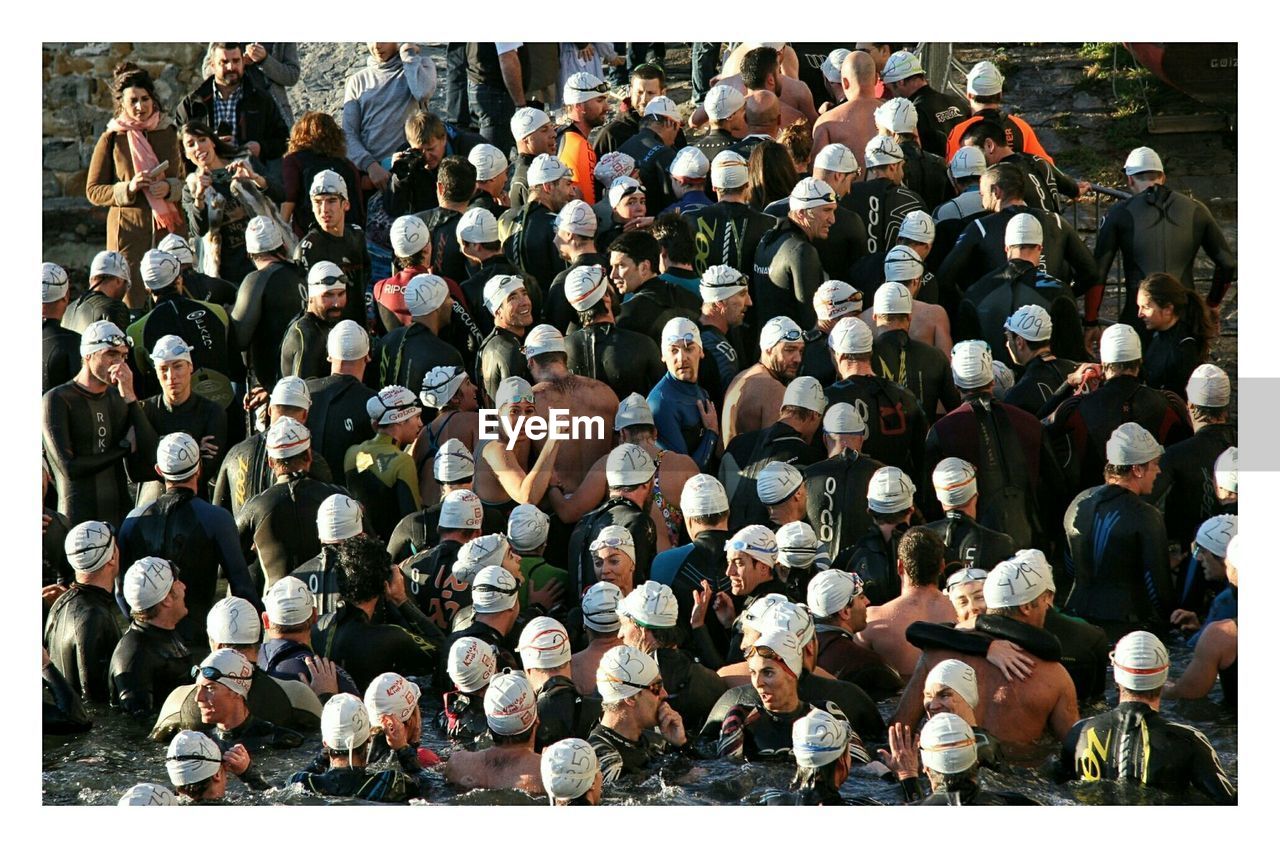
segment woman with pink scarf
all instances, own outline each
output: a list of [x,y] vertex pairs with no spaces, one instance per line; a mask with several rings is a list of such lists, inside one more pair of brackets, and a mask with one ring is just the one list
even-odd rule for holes
[[175,124],[162,112],[150,74],[128,61],[115,68],[111,88],[117,111],[95,146],[86,181],[86,196],[93,205],[109,207],[106,249],[121,251],[128,259],[132,280],[124,301],[132,309],[145,307],[147,296],[137,268],[142,255],[170,233],[185,235],[185,221],[178,206],[181,190],[181,156]]

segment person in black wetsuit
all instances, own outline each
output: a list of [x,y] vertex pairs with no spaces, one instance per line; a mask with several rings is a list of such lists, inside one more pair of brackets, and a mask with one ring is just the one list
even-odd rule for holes
[[913,300],[911,289],[899,282],[885,282],[875,291],[873,311],[877,334],[872,351],[872,366],[875,373],[900,385],[917,398],[926,417],[934,419],[940,407],[948,413],[959,406],[960,399],[950,373],[947,354],[932,345],[913,338],[910,334]]
[[569,369],[575,373],[608,383],[621,398],[634,393],[645,396],[666,373],[657,340],[643,331],[622,328],[616,321],[617,311],[623,297],[610,286],[608,276],[602,267],[591,265],[569,270],[565,282],[565,294],[570,306],[577,312],[577,321],[581,328],[568,335],[565,341]]
[[594,135],[592,145],[597,155],[601,157],[610,152],[619,150],[640,131],[643,125],[642,116],[648,113],[648,104],[659,97],[664,96],[667,89],[666,75],[661,65],[655,62],[645,62],[631,67],[628,95],[619,105],[617,117],[602,126]]
[[73,332],[83,333],[90,324],[101,321],[108,321],[122,328],[130,324],[130,312],[124,301],[125,294],[129,291],[131,277],[128,261],[121,252],[106,250],[95,255],[89,271],[89,285],[86,291],[69,304],[62,317],[62,326]]
[[915,105],[905,97],[896,97],[887,101],[875,110],[874,121],[881,134],[891,137],[897,142],[904,157],[902,185],[922,199],[926,211],[936,208],[952,196],[953,190],[948,175],[947,162],[941,155],[926,151],[922,148],[917,129],[919,118]]
[[484,285],[484,305],[493,317],[493,328],[480,347],[475,362],[476,381],[488,398],[495,399],[498,394],[498,386],[509,377],[531,378],[527,359],[523,351],[523,341],[528,330],[535,322],[533,303],[524,278],[517,276],[501,274],[490,277]]
[[840,796],[840,788],[847,779],[853,764],[853,753],[855,745],[861,755],[860,762],[867,762],[869,758],[844,717],[838,717],[825,710],[815,707],[792,724],[792,753],[797,765],[788,793],[769,789],[759,803],[769,806],[787,806],[791,805],[820,806],[844,805],[848,803]]
[[[368,713],[359,695],[345,693],[334,696],[325,707],[322,722],[323,755],[328,763],[327,770],[319,774],[304,770],[290,776],[288,783],[300,785],[314,794],[337,797],[349,797],[371,802],[399,803],[417,795],[420,790],[417,779],[398,768],[399,763],[393,760],[390,768],[370,772],[367,768],[371,734]],[[397,738],[388,744],[400,741],[402,746],[408,742],[399,738],[405,735],[403,725],[397,729]]]
[[[335,263],[323,260],[312,265],[307,276],[307,296],[305,310],[289,324],[279,350],[281,376],[295,376],[305,379],[323,376],[327,371],[327,336],[338,322],[344,319],[349,296],[347,278]],[[363,324],[362,319],[351,319]]]
[[693,234],[695,246],[694,270],[703,273],[713,265],[728,265],[749,279],[754,272],[754,259],[758,246],[775,223],[773,216],[752,208],[747,202],[748,186],[748,170],[746,158],[731,150],[724,150],[711,160],[710,181],[718,199],[716,203],[684,213]]
[[[505,526],[496,510],[484,510],[480,501],[454,493],[472,492],[475,468],[471,452],[458,439],[450,439],[440,446],[433,461],[433,476],[440,488],[441,497],[438,502],[424,506],[422,510],[400,519],[386,545],[394,563],[402,564],[408,559],[434,551],[441,541],[452,536],[439,531],[448,529],[482,529],[486,533],[504,532]],[[446,572],[456,553],[456,546],[454,551],[437,553],[432,560],[435,565],[443,563]],[[473,528],[470,519],[473,507],[484,516]],[[417,597],[418,578],[413,578],[410,593]],[[454,539],[459,544],[468,541],[471,535]],[[423,572],[435,575],[437,568],[431,567]],[[465,525],[441,522],[455,522],[463,520]]]
[[1142,280],[1137,297],[1138,316],[1150,334],[1145,343],[1143,361],[1146,384],[1153,388],[1170,391],[1186,400],[1186,383],[1195,369],[1208,358],[1211,339],[1216,334],[1205,302],[1195,290],[1186,288],[1175,278],[1165,273],[1156,273]]
[[565,738],[585,738],[600,718],[600,703],[597,698],[580,695],[574,687],[570,671],[571,652],[568,634],[563,625],[552,618],[540,616],[531,620],[521,632],[518,645],[521,662],[537,698],[538,727],[535,735],[534,750],[539,751]]
[[[1004,234],[1008,264],[987,274],[972,284],[965,292],[953,329],[953,339],[983,339],[990,345],[995,359],[1007,365],[1015,364],[1004,343],[1012,317],[1024,306],[1037,305],[1048,314],[1050,321],[1044,329],[1049,332],[1053,350],[1073,359],[1083,359],[1086,354],[1083,328],[1070,289],[1058,280],[1046,274],[1038,267],[1044,239],[1041,223],[1032,214],[1020,213],[1010,218]],[[1032,325],[1027,328],[1033,335],[1038,334],[1040,327]]]
[[1236,429],[1230,422],[1231,381],[1227,374],[1216,365],[1206,364],[1198,367],[1192,374],[1186,388],[1194,435],[1168,447],[1161,459],[1160,472],[1152,494],[1152,502],[1161,507],[1170,543],[1177,543],[1182,553],[1188,551],[1196,530],[1206,520],[1222,511],[1216,492],[1217,486],[1214,475],[1215,463],[1222,452],[1238,444]]
[[[191,358],[192,348],[183,339],[175,335],[166,335],[157,340],[150,354],[150,360],[160,383],[160,393],[143,400],[144,411],[158,438],[180,433],[187,435],[196,443],[200,462],[200,494],[211,495],[221,459],[229,445],[227,412],[223,406],[192,391],[193,381],[198,377]],[[136,501],[140,505],[145,505],[163,493],[163,477],[157,473],[143,473],[139,477],[146,482],[139,486]]]
[[309,190],[309,195],[315,222],[298,243],[294,258],[300,268],[308,274],[308,283],[312,284],[312,271],[322,262],[328,262],[339,269],[337,275],[328,270],[324,276],[341,276],[347,300],[339,307],[342,311],[338,317],[351,319],[365,326],[374,326],[377,320],[372,300],[371,262],[366,245],[365,232],[360,226],[346,221],[346,214],[350,207],[345,180],[334,171],[324,170],[315,176]]
[[589,266],[607,267],[607,257],[598,252],[596,237],[598,229],[597,216],[590,206],[583,201],[575,199],[567,202],[556,216],[555,244],[560,256],[568,266],[557,274],[546,291],[546,297],[542,312],[544,322],[552,325],[563,334],[569,333],[572,326],[576,330],[578,321],[576,308],[569,303],[566,293],[566,283],[569,273],[578,267]]
[[1112,639],[1136,629],[1165,630],[1175,605],[1174,590],[1169,568],[1167,540],[1160,511],[1143,499],[1152,492],[1163,450],[1151,434],[1136,423],[1128,422],[1115,429],[1107,444],[1106,484],[1080,493],[1068,508],[1063,520],[1070,551],[1066,569],[1074,581],[1063,610],[1104,628]]
[[270,394],[281,374],[281,346],[292,321],[306,309],[308,297],[306,274],[286,255],[280,230],[270,218],[257,217],[250,221],[245,233],[246,251],[256,270],[245,276],[237,291],[234,305],[230,311],[233,347],[242,352],[249,374],[248,383]]
[[383,387],[395,385],[406,387],[415,395],[421,391],[426,374],[433,368],[447,366],[464,367],[463,359],[457,349],[442,337],[453,317],[452,300],[446,280],[432,274],[419,274],[407,282],[402,297],[410,316],[409,323],[394,329],[385,336],[381,345],[380,382]]
[[931,87],[920,59],[908,50],[899,50],[888,58],[879,75],[886,89],[893,97],[910,99],[918,114],[918,135],[924,151],[940,156],[946,155],[947,137],[951,129],[968,115],[969,107],[966,101],[949,92],[939,91]]
[[239,651],[225,647],[216,649],[201,661],[196,672],[195,700],[199,710],[201,726],[195,728],[209,736],[225,751],[235,745],[242,745],[249,753],[269,748],[278,750],[295,748],[302,744],[303,736],[299,732],[275,724],[250,712],[249,694],[254,682],[254,664]]
[[629,230],[608,245],[611,281],[617,292],[622,295],[620,308],[614,303],[618,328],[632,330],[648,336],[660,345],[663,328],[673,317],[684,317],[696,322],[701,304],[699,296],[658,276],[661,252],[658,242],[653,236],[643,230]]
[[164,559],[146,557],[134,563],[123,577],[123,591],[126,602],[133,611],[132,622],[121,638],[112,655],[108,679],[110,703],[142,723],[151,724],[164,696],[173,689],[190,681],[191,652],[174,629],[186,614],[185,587],[173,566]]
[[745,361],[745,341],[742,336],[742,329],[747,310],[751,304],[747,277],[730,265],[710,265],[702,273],[699,290],[702,300],[701,314],[698,323],[702,347],[710,361],[698,369],[698,383],[708,394],[716,410],[723,409],[725,393]]
[[634,162],[638,178],[643,185],[648,207],[654,211],[665,209],[676,201],[669,176],[669,170],[678,150],[683,148],[682,119],[678,107],[669,97],[659,96],[651,99],[644,107],[644,114],[639,118],[638,130],[615,150],[630,157]]
[[1155,635],[1141,630],[1128,634],[1118,642],[1111,658],[1120,702],[1116,709],[1078,722],[1064,740],[1059,759],[1059,773],[1064,779],[1138,781],[1145,785],[1180,794],[1193,787],[1212,804],[1236,804],[1236,790],[1225,773],[1209,740],[1202,733],[1187,725],[1171,722],[1160,715],[1161,688],[1168,676],[1169,660],[1167,649]]
[[903,679],[876,654],[853,638],[858,633],[866,629],[869,602],[863,590],[863,583],[857,575],[836,569],[828,569],[813,576],[806,589],[805,602],[814,615],[815,637],[817,644],[816,666],[838,680],[850,682],[877,698],[893,695],[902,688]]
[[604,784],[613,784],[625,778],[646,774],[660,756],[688,749],[689,743],[681,715],[666,702],[666,692],[657,660],[629,646],[621,645],[610,649],[601,660],[596,677],[596,686],[603,703],[601,721],[590,733],[588,741],[596,751]]
[[130,479],[136,479],[154,453],[156,436],[133,389],[133,374],[126,361],[128,348],[126,335],[115,325],[104,321],[86,326],[80,341],[81,366],[74,379],[49,391],[42,399],[43,415],[42,443],[58,493],[58,511],[74,524],[93,519],[119,525],[127,510],[126,470]]
[[176,793],[196,803],[221,801],[225,796],[228,774],[234,774],[253,790],[265,790],[270,786],[252,767],[251,757],[243,745],[233,745],[223,752],[218,744],[203,733],[193,730],[183,730],[173,737],[167,749],[165,762],[167,773]]
[[[924,467],[930,478],[935,466],[949,455],[963,459],[976,467],[979,493],[978,520],[985,527],[1009,534],[1019,548],[1034,544],[1044,551],[1059,539],[1056,526],[1064,490],[1060,470],[1043,427],[1034,416],[993,398],[994,375],[990,351],[984,341],[968,340],[953,347],[951,366],[954,379],[963,396],[963,404],[935,424],[926,440]],[[935,519],[942,514],[932,501],[926,501],[926,513]]]
[[932,211],[931,216],[937,226],[935,244],[929,263],[930,270],[935,272],[955,245],[960,234],[973,221],[988,214],[981,189],[981,178],[987,168],[985,158],[979,149],[970,147],[958,150],[950,163],[948,172],[957,195]]
[[72,379],[80,369],[79,334],[62,326],[61,322],[69,304],[69,281],[65,270],[53,263],[42,264],[42,395],[52,388]]
[[861,218],[867,229],[866,251],[850,271],[850,282],[870,296],[875,288],[865,281],[878,279],[885,255],[897,240],[900,227],[907,214],[913,211],[927,211],[921,197],[904,185],[905,169],[905,156],[899,144],[890,136],[877,135],[868,141],[864,151],[854,151],[855,155],[862,152],[866,170],[864,180],[853,185],[842,203]]
[[497,649],[499,667],[515,667],[518,663],[514,651],[518,634],[515,628],[520,613],[519,596],[519,556],[505,539],[500,535],[481,537],[465,545],[454,568],[454,581],[469,590],[473,616],[469,625],[464,628],[456,627],[446,636],[435,664],[436,671],[432,686],[436,693],[447,691],[450,679],[447,675],[448,658],[453,645],[463,637],[472,636]]
[[520,209],[527,201],[529,192],[528,169],[535,158],[541,154],[555,155],[557,147],[556,128],[550,117],[544,110],[526,106],[516,110],[510,121],[510,129],[516,141],[516,156],[513,161],[512,174],[509,181],[508,192],[511,209]]
[[929,806],[1015,806],[1040,805],[1035,801],[1020,793],[984,790],[980,783],[978,745],[973,728],[963,719],[952,713],[940,713],[929,719],[920,732],[920,760],[933,791],[927,798],[920,799],[920,790],[914,769],[901,770],[904,752],[907,760],[914,760],[910,730],[896,729],[890,736],[890,749],[902,777],[903,794],[908,803]]
[[94,724],[85,711],[80,697],[51,661],[46,649],[42,654],[42,733],[48,735],[65,735],[89,731]]
[[[741,704],[730,708],[718,726],[709,728],[716,733],[715,743],[717,756],[738,762],[792,761],[792,725],[811,711],[810,705],[798,696],[798,679],[803,670],[802,649],[796,635],[781,629],[772,629],[762,633],[746,651],[747,661],[753,687],[759,700],[759,705]],[[712,741],[704,735],[704,744]]]
[[237,285],[227,280],[201,273],[194,268],[195,258],[189,243],[184,237],[174,233],[169,233],[157,244],[156,248],[172,255],[179,260],[184,284],[189,294],[196,299],[216,304],[229,311],[235,302],[237,294]]
[[1082,364],[1045,404],[1042,410],[1050,410],[1043,420],[1048,437],[1062,444],[1055,445],[1062,462],[1069,491],[1102,484],[1106,442],[1119,424],[1132,421],[1139,424],[1156,438],[1161,445],[1168,447],[1192,435],[1192,427],[1185,403],[1175,394],[1146,386],[1139,377],[1142,363],[1142,346],[1137,332],[1124,323],[1108,327],[1101,338],[1102,384],[1097,383],[1096,365]]
[[857,574],[863,582],[865,594],[873,606],[883,605],[901,594],[901,577],[898,571],[898,543],[912,521],[915,511],[916,488],[910,477],[894,466],[882,466],[872,474],[866,492],[867,513],[872,523],[861,538],[839,550],[832,563],[832,568]]
[[1057,356],[1052,343],[1053,321],[1049,313],[1042,306],[1032,303],[1020,307],[1004,321],[1004,348],[1013,364],[1021,367],[1022,373],[1013,387],[1006,391],[1003,402],[1020,408],[1038,417],[1042,408],[1078,366],[1077,362]]
[[112,590],[119,573],[120,551],[111,528],[102,522],[90,521],[76,526],[67,537],[66,553],[74,569],[75,583],[53,603],[44,628],[44,643],[53,665],[71,685],[77,695],[87,701],[106,704],[109,700],[108,676],[112,655],[123,631]]
[[251,565],[255,563],[263,576],[266,588],[320,551],[315,519],[320,503],[331,494],[348,494],[342,487],[316,479],[309,475],[312,459],[309,431],[292,418],[280,417],[267,432],[265,442],[269,465],[276,483],[245,503],[236,520],[242,549]]
[[[73,569],[69,563],[65,548],[71,526],[65,516],[45,504],[42,509],[42,534],[41,538],[42,560],[42,583],[46,618],[48,606],[74,579]],[[47,504],[49,498],[49,487],[52,481],[47,462],[42,462],[42,501]]]
[[657,547],[656,530],[649,512],[657,470],[652,457],[641,447],[630,443],[617,446],[611,451],[606,462],[606,477],[608,485],[608,498],[598,507],[582,517],[575,528],[568,544],[569,597],[578,598],[597,579],[594,552],[603,531],[609,527],[620,527],[630,535],[631,558],[635,566],[634,579],[636,583],[645,581]]
[[259,668],[277,679],[293,681],[300,679],[312,687],[322,702],[326,702],[335,694],[341,692],[359,697],[361,693],[354,680],[345,670],[331,661],[316,655],[311,643],[313,627],[318,619],[315,595],[299,577],[291,575],[276,582],[264,599],[265,611],[263,617],[265,638],[258,650],[256,662]]
[[[826,237],[815,242],[827,278],[838,279],[847,277],[853,264],[868,251],[866,226],[859,214],[837,201],[834,220]],[[854,153],[843,144],[835,143],[827,145],[814,154],[813,177],[829,185],[839,201],[847,195],[861,171]],[[787,200],[781,199],[766,207],[765,212],[780,217],[787,215]]]
[[339,587],[343,604],[319,620],[314,630],[313,645],[317,652],[346,669],[358,686],[365,687],[379,674],[389,669],[398,673],[425,676],[435,668],[436,653],[443,641],[443,634],[408,600],[402,575],[391,564],[382,543],[376,537],[359,536],[340,547],[337,564]]
[[979,496],[976,467],[964,460],[956,457],[946,457],[933,469],[932,484],[945,513],[944,518],[926,525],[942,539],[946,550],[943,574],[948,574],[961,569],[976,569],[988,571],[1001,562],[1012,557],[1017,549],[1013,539],[1007,534],[983,526],[977,522]]
[[1101,224],[1095,246],[1095,256],[1102,279],[1108,275],[1117,253],[1121,254],[1126,290],[1126,303],[1119,319],[1138,327],[1136,295],[1139,282],[1152,273],[1163,272],[1172,275],[1189,289],[1194,288],[1194,267],[1197,254],[1203,249],[1215,268],[1207,303],[1215,318],[1230,286],[1237,276],[1236,259],[1219,225],[1202,201],[1171,190],[1166,184],[1166,176],[1160,157],[1152,148],[1140,147],[1131,151],[1125,163],[1125,171],[1132,198],[1112,206]]
[[345,483],[344,458],[349,447],[373,438],[373,429],[365,405],[377,393],[363,382],[370,360],[370,341],[368,332],[356,322],[344,319],[333,328],[326,341],[330,375],[308,379],[306,384],[311,403],[306,420],[316,454],[323,458],[336,482]]
[[262,606],[258,591],[254,587],[239,542],[235,522],[227,512],[214,506],[199,496],[202,481],[199,449],[193,438],[184,433],[174,433],[162,439],[158,448],[156,468],[164,480],[165,490],[158,498],[130,515],[120,529],[120,546],[124,561],[135,561],[147,556],[164,558],[182,570],[187,591],[185,601],[189,614],[177,626],[178,634],[197,651],[207,642],[205,619],[216,599],[216,585],[220,575],[226,579],[231,593],[250,602],[261,611]]
[[475,750],[486,742],[488,729],[483,706],[485,692],[492,677],[498,673],[497,649],[475,637],[462,637],[453,643],[448,652],[447,671],[453,689],[443,693],[443,709],[437,714],[435,722],[439,730],[446,738],[467,750]]
[[841,403],[850,404],[868,428],[861,452],[881,463],[901,468],[913,478],[921,474],[928,419],[917,399],[908,390],[873,372],[872,357],[874,343],[872,329],[860,318],[852,315],[841,318],[831,330],[827,342],[839,379],[824,390],[831,406]]
[[748,313],[748,322],[754,326],[763,325],[764,319],[783,316],[790,317],[802,327],[811,327],[817,322],[812,302],[814,294],[826,279],[819,250],[814,243],[827,238],[835,221],[836,194],[826,182],[812,178],[805,178],[796,183],[790,194],[787,215],[779,220],[757,245],[753,264],[751,284],[753,311]]
[[[565,266],[555,246],[556,214],[573,196],[574,183],[570,168],[552,154],[539,154],[530,164],[526,175],[528,193],[522,206],[503,212],[498,223],[504,254],[509,262],[535,281],[540,294],[550,286],[554,278]],[[593,178],[589,175],[578,175],[588,180]]]

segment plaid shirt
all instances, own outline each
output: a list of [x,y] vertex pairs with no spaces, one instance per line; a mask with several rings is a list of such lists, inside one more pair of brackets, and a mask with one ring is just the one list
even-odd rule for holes
[[[213,129],[217,134],[219,126],[224,123],[231,128],[231,136],[236,136],[238,132],[237,109],[243,93],[243,85],[238,86],[230,96],[224,99],[215,84],[213,93],[214,123]],[[237,143],[241,140],[236,138]]]

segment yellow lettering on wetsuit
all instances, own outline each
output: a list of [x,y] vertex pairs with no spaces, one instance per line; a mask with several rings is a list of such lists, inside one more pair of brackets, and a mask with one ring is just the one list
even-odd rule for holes
[[699,274],[704,273],[708,265],[708,258],[710,254],[712,240],[716,234],[716,228],[712,222],[703,217],[697,220],[697,231],[694,236],[695,244],[695,268]]
[[1108,759],[1111,731],[1107,732],[1105,739],[1099,740],[1096,730],[1089,727],[1086,731],[1086,749],[1084,753],[1077,757],[1077,771],[1082,779],[1088,781],[1098,781],[1102,779],[1104,765]]

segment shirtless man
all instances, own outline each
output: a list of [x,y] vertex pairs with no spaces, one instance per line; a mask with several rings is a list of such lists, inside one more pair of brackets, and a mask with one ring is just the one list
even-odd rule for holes
[[433,461],[438,450],[450,439],[457,439],[470,451],[474,451],[478,439],[479,421],[478,390],[464,370],[455,366],[440,366],[430,370],[424,378],[423,387],[419,397],[424,406],[438,410],[438,416],[424,427],[410,449],[410,453],[418,469],[419,485],[424,504],[436,503],[442,495],[433,472]]
[[[739,46],[724,64],[722,74],[711,81],[711,85],[728,84],[747,95],[753,90],[770,90],[779,98],[784,126],[801,117],[811,125],[819,118],[811,92],[808,86],[786,70],[787,53],[794,57],[794,51],[789,47],[784,48],[780,60],[769,74],[772,80],[750,89],[741,74],[744,59],[757,50],[769,51],[770,47],[757,44],[744,44]],[[708,119],[705,109],[700,105],[690,118],[690,127],[697,128],[704,125]]]
[[[890,249],[884,260],[885,281],[902,283],[910,292],[912,309],[908,334],[911,338],[939,349],[949,358],[953,344],[950,329],[950,321],[944,308],[940,305],[921,302],[917,297],[922,287],[925,270],[923,258],[914,247],[899,245]],[[860,316],[871,325],[877,336],[886,328],[879,326],[873,313],[869,311]],[[912,212],[909,216],[924,213]]]
[[583,628],[590,641],[586,647],[571,657],[572,678],[575,688],[580,695],[594,695],[596,691],[596,672],[602,658],[611,648],[623,644],[619,635],[620,619],[617,608],[624,596],[618,586],[610,582],[602,580],[593,584],[583,596],[581,603]]
[[769,320],[762,328],[760,338],[760,361],[735,375],[726,390],[722,422],[723,443],[728,446],[738,434],[767,428],[778,421],[787,384],[798,375],[805,347],[802,330],[793,320],[785,316],[779,316]]
[[[658,448],[657,433],[652,413],[644,397],[635,392],[618,404],[613,426],[620,444],[636,444],[651,455],[658,467],[650,514],[657,532],[657,553],[679,544],[683,519],[679,500],[688,478],[700,473],[697,464],[687,455]],[[563,523],[572,524],[604,501],[608,493],[606,474],[607,453],[593,464],[578,487],[570,494],[553,484],[549,498],[556,513]]]
[[739,74],[742,59],[749,51],[762,46],[774,48],[779,54],[782,74],[792,79],[799,79],[799,59],[794,48],[788,44],[780,42],[767,43],[755,42],[744,42],[737,45],[724,60],[721,70],[722,75]]
[[[1203,698],[1208,695],[1216,679],[1221,678],[1225,705],[1233,709],[1237,708],[1236,677],[1236,665],[1238,649],[1237,619],[1233,617],[1212,622],[1206,626],[1199,636],[1191,662],[1178,680],[1164,686],[1163,697],[1170,700]],[[1224,563],[1227,578],[1233,589],[1238,586],[1237,564],[1240,558],[1241,546],[1236,535],[1228,544]]]
[[874,118],[874,111],[882,103],[875,95],[876,73],[874,61],[866,52],[854,51],[846,57],[841,69],[841,85],[847,98],[844,102],[832,108],[816,119],[813,132],[813,150],[818,151],[829,144],[839,142],[855,153],[864,151],[868,142],[877,134]]
[[535,456],[534,445],[523,425],[518,431],[514,448],[508,449],[508,429],[515,430],[518,420],[538,414],[533,389],[522,377],[508,377],[500,383],[495,401],[501,422],[498,428],[498,438],[491,441],[478,441],[479,452],[474,490],[488,508],[497,509],[505,520],[517,503],[537,504],[543,498],[552,479],[556,456],[563,441],[550,432]]
[[[927,676],[934,666],[947,659],[960,659],[974,669],[978,677],[980,701],[974,712],[978,723],[1006,745],[1032,746],[1049,730],[1061,741],[1079,717],[1074,683],[1061,663],[1037,660],[1023,678],[1010,679],[986,658],[933,648],[924,652],[905,690],[891,723],[900,721],[914,727],[923,714],[923,693]],[[984,592],[989,614],[1041,629],[1054,595],[1051,570],[1041,555],[1014,559],[999,564],[985,580]]]
[[608,433],[612,432],[614,415],[618,407],[618,397],[606,383],[569,372],[564,336],[548,323],[531,328],[526,337],[524,349],[531,375],[536,382],[533,389],[538,414],[550,420],[553,410],[566,410],[571,417],[586,416],[600,418],[604,423],[598,438],[590,434],[590,427],[584,438],[575,438],[562,441],[552,475],[560,487],[575,491],[580,486],[587,469],[607,455],[612,446]]
[[898,546],[897,569],[903,586],[901,595],[883,605],[867,609],[867,628],[854,636],[856,641],[874,652],[905,678],[911,675],[922,653],[905,639],[905,631],[908,625],[917,621],[941,623],[954,622],[956,618],[952,603],[938,587],[938,579],[944,564],[945,544],[934,532],[922,527],[915,527],[905,532]]
[[443,771],[446,781],[468,789],[517,789],[533,795],[545,795],[541,777],[541,756],[534,752],[534,739],[538,723],[537,700],[533,687],[523,672],[510,672],[492,677],[484,698],[484,709],[494,746],[480,751],[456,751],[447,762]]
[[[818,116],[812,100],[812,94],[807,85],[802,82],[784,77],[779,64],[777,51],[767,47],[760,47],[748,51],[743,58],[739,78],[745,86],[748,96],[755,92],[769,92],[777,97],[783,126],[789,126],[797,121],[803,121],[809,128]],[[787,98],[786,91],[788,82],[796,87],[796,93]]]

